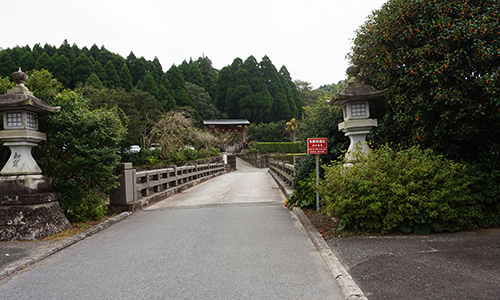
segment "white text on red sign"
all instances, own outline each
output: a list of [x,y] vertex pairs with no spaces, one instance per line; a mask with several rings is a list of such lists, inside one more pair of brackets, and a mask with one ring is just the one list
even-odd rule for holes
[[309,138],[308,141],[308,154],[327,154],[327,139],[325,138]]

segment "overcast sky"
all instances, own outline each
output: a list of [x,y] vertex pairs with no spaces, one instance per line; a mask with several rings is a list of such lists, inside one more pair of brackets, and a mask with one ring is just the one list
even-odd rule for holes
[[2,15],[2,29],[0,35],[0,47],[9,48],[21,46],[47,43],[59,47],[66,38],[71,45],[75,43],[81,48],[85,46],[89,48],[94,44],[126,57],[132,50],[136,56],[151,60],[157,56],[166,72],[172,64],[180,65],[183,60],[196,59],[203,55],[208,56],[217,70],[229,64],[237,57],[244,60],[252,54],[259,62],[265,54],[269,57],[278,70],[285,64],[294,80],[310,81],[315,89],[324,84],[336,83],[346,78],[345,71],[348,65],[345,55],[349,52],[356,29],[363,24],[372,10],[379,9],[387,0],[227,0],[142,0],[138,1],[120,0],[26,0],[22,1],[4,0],[1,5]]

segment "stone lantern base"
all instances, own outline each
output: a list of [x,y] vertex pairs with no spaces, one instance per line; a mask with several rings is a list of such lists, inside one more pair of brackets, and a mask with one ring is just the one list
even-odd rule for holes
[[355,159],[354,152],[358,152],[366,154],[370,152],[370,148],[368,146],[366,142],[366,137],[369,133],[370,129],[377,126],[377,119],[362,119],[360,120],[351,120],[343,122],[338,125],[339,130],[345,133],[350,139],[350,145],[347,152],[346,161],[347,165],[351,165],[355,163]]
[[29,240],[38,240],[61,231],[71,226],[62,211],[59,205],[60,194],[53,192],[51,188],[50,179],[41,175],[21,175],[17,176],[0,176],[0,241]]

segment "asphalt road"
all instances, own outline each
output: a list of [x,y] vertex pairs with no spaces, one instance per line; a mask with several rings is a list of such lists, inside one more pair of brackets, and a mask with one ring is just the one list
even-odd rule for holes
[[0,299],[344,299],[335,280],[299,223],[283,205],[284,197],[266,171],[253,168],[239,162],[238,171],[217,177],[133,215],[103,231],[59,252],[29,268],[0,282]]
[[494,299],[500,299],[500,229],[484,229],[480,230],[454,233],[431,234],[427,236],[405,235],[371,236],[359,236],[343,238],[334,238],[327,241],[332,250],[343,264],[369,300],[414,299],[422,300],[429,299],[475,299],[479,300]]

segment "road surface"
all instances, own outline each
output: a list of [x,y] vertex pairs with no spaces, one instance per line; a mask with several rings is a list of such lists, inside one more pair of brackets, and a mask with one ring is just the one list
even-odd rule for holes
[[285,199],[267,171],[254,168],[238,160],[238,170],[207,181],[135,214],[105,230],[53,255],[29,268],[0,282],[0,299],[344,299],[336,282],[299,223],[283,205]]

